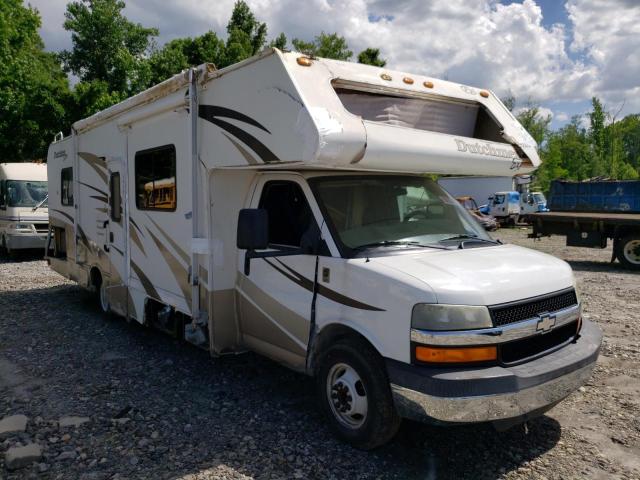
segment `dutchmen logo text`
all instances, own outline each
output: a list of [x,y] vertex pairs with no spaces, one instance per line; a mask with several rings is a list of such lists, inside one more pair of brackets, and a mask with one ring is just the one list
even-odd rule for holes
[[536,330],[537,331],[545,333],[551,330],[555,326],[556,322],[556,316],[548,314],[539,314],[540,319],[537,323]]
[[517,166],[511,168],[519,168],[521,161],[517,156],[513,150],[494,147],[491,143],[486,142],[480,143],[481,142],[469,143],[463,140],[455,138],[457,149],[460,152],[467,152],[475,154],[500,157],[505,158],[509,158],[513,160],[512,164]]

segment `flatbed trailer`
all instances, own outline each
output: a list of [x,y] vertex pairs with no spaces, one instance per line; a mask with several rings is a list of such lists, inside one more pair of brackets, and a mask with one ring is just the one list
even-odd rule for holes
[[527,216],[533,227],[532,238],[554,235],[562,235],[566,236],[568,246],[599,248],[606,248],[608,239],[613,240],[613,247],[612,262],[617,258],[624,267],[640,271],[640,213],[582,212],[561,212],[553,211],[533,213]]

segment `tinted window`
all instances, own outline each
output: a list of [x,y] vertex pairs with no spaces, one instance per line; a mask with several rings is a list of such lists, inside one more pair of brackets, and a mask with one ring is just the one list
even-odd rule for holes
[[110,216],[111,220],[118,222],[121,220],[121,197],[120,176],[120,172],[113,172],[110,177],[110,196],[109,200],[110,206]]
[[72,182],[73,178],[73,171],[72,167],[68,167],[61,170],[61,205],[72,206],[74,202],[73,195],[73,186]]
[[174,144],[137,152],[135,156],[135,175],[136,205],[138,209],[175,211],[177,203],[176,180],[176,152]]
[[304,234],[316,226],[316,223],[308,203],[299,185],[295,182],[283,181],[273,181],[265,184],[260,202],[259,207],[267,210],[269,219],[269,243],[275,245],[281,245],[299,247]]

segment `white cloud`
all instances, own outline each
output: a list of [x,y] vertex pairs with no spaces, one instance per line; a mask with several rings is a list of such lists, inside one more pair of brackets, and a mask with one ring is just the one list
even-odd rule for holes
[[[534,0],[504,5],[495,0],[443,0],[439,1],[407,0],[400,2],[391,0],[247,0],[257,17],[268,24],[270,39],[282,31],[290,38],[310,39],[321,31],[337,32],[345,36],[354,54],[369,46],[379,47],[390,68],[452,80],[494,90],[500,95],[513,94],[521,101],[548,102],[582,102],[594,95],[603,97],[607,105],[627,99],[626,110],[640,111],[640,4],[637,0],[568,0],[569,24],[547,27],[542,23],[544,12]],[[211,29],[223,36],[235,0],[220,0],[205,2],[198,0],[127,0],[126,15],[132,20],[160,28],[160,43],[179,36],[194,36]],[[66,0],[30,0],[42,13],[44,19],[42,33],[48,48],[54,50],[70,46],[69,36],[61,27]]]
[[566,122],[568,121],[570,117],[569,116],[566,112],[558,112],[554,115],[553,119],[558,122]]

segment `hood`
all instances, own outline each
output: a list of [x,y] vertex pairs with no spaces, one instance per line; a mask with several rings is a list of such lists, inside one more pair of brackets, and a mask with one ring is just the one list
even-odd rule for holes
[[48,207],[42,207],[33,212],[31,207],[27,208],[18,212],[18,216],[19,222],[24,222],[28,223],[35,222],[48,222]]
[[513,245],[496,246],[449,250],[432,250],[428,249],[381,257],[371,257],[370,261],[378,263],[405,273],[426,283],[436,295],[438,303],[448,304],[491,305],[514,301],[545,294],[573,286],[574,282],[572,270],[567,263],[552,256],[533,250]]

